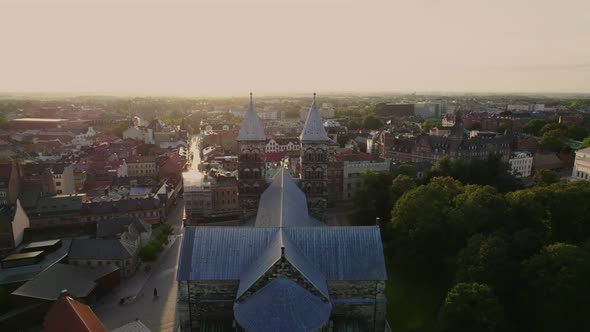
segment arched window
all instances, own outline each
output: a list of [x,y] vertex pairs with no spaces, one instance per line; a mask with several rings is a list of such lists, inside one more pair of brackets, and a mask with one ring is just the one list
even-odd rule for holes
[[322,169],[317,169],[315,173],[316,173],[316,179],[322,179],[323,177],[323,173]]

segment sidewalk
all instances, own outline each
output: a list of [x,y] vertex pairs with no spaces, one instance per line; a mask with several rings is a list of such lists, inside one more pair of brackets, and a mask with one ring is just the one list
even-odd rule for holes
[[[153,262],[143,263],[139,266],[138,271],[131,277],[121,281],[120,285],[96,303],[96,308],[111,304],[119,304],[119,302],[122,298],[126,298],[129,300],[125,304],[133,303],[136,299],[138,297],[143,295],[143,289],[153,273],[159,267],[167,253],[181,235],[175,234],[169,235],[169,242],[158,255],[157,259]],[[150,265],[151,267],[149,271],[145,272],[145,265]]]

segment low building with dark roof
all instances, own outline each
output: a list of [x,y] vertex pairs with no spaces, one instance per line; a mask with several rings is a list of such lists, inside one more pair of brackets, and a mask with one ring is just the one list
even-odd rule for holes
[[[67,288],[70,298],[88,305],[93,305],[97,299],[109,292],[119,284],[120,278],[118,268],[114,266],[106,266],[95,268],[84,267],[62,264],[54,264],[21,286],[11,293],[12,310],[0,317],[0,330],[7,331],[27,330],[32,327],[41,325],[46,314],[51,308],[55,301],[59,299],[63,290]],[[64,327],[61,331],[69,331]]]
[[120,269],[121,276],[125,277],[129,276],[136,271],[138,260],[137,256],[139,248],[139,238],[132,239],[127,238],[115,239],[73,239],[68,256],[68,260],[69,264],[79,266],[97,267],[108,266],[114,266]]
[[129,199],[124,199],[113,201],[92,202],[83,204],[81,211],[82,217],[82,221],[94,221],[98,222],[105,220],[121,217],[138,217],[151,224],[155,224],[161,222],[165,217],[164,208],[161,201],[157,198],[151,198]]
[[181,321],[186,322],[191,330],[207,327],[222,331],[244,330],[253,332],[264,331],[317,331],[331,326],[351,324],[362,327],[363,331],[384,331],[386,310],[385,283],[387,276],[379,227],[329,227],[309,215],[306,196],[297,186],[287,171],[281,169],[261,197],[254,226],[233,227],[189,226],[184,231],[177,274],[179,299],[188,305],[188,312],[181,312]]
[[[102,278],[107,277],[112,278],[112,274],[120,270],[115,266],[86,267],[63,264],[58,264],[53,265],[37,275],[34,279],[24,284],[13,292],[12,295],[23,298],[30,298],[42,300],[53,301],[57,299],[63,289],[68,289],[70,293],[74,298],[82,300],[87,303],[94,303],[97,297],[105,294],[105,291],[97,291],[106,285],[99,285]],[[113,284],[118,284],[118,278],[113,279],[117,281]],[[113,275],[118,276],[118,272]]]
[[134,217],[121,217],[103,221],[96,223],[96,239],[120,239],[126,232],[133,238],[139,237],[141,246],[145,245],[151,237],[152,233],[152,225],[138,218]]
[[80,212],[86,199],[86,194],[63,194],[65,195],[42,196],[38,196],[34,206],[29,206],[26,210],[31,220],[31,227],[41,227],[56,226],[72,224],[76,224],[81,222],[81,217]]

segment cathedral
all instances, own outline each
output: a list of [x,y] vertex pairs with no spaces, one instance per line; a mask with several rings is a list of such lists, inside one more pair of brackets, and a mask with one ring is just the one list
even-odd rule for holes
[[[310,214],[319,220],[323,220],[327,204],[328,190],[327,186],[328,180],[328,145],[331,141],[326,132],[319,112],[315,92],[312,104],[308,113],[304,127],[300,135],[300,187],[307,197],[307,203]],[[266,166],[265,151],[266,137],[263,124],[255,111],[252,94],[250,94],[250,105],[245,115],[237,137],[239,154],[238,155],[238,169],[239,173],[238,194],[242,220],[246,221],[256,216],[257,209],[260,196],[267,186],[266,179]]]
[[266,139],[262,124],[255,111],[252,99],[239,133],[239,197],[243,218],[252,221],[240,226],[189,226],[184,228],[177,272],[179,299],[179,317],[184,331],[218,331],[281,332],[318,331],[330,332],[347,331],[386,331],[386,309],[385,286],[387,275],[379,226],[328,226],[321,221],[326,207],[328,138],[322,124],[315,96],[301,135],[301,177],[295,180],[285,168],[280,168],[270,183],[265,182],[264,144]]
[[177,273],[179,300],[188,309],[178,315],[188,331],[247,331],[251,332],[298,331],[385,331],[386,311],[385,284],[387,276],[379,226],[327,226],[310,215],[308,209],[309,200],[296,184],[287,170],[281,168],[258,199],[259,203],[253,226],[189,226],[184,229]]

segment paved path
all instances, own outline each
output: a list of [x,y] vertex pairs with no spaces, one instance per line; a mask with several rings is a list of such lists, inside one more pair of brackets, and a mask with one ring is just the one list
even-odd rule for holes
[[[174,331],[176,320],[177,291],[176,272],[180,247],[180,241],[175,241],[173,245],[167,251],[163,253],[161,264],[155,267],[153,272],[145,283],[144,290],[136,299],[133,303],[123,305],[119,305],[116,297],[112,297],[106,301],[100,303],[95,310],[97,315],[109,330],[123,325],[137,318],[141,320],[144,324],[153,331]],[[156,287],[158,291],[158,298],[153,298],[153,290]]]
[[[130,278],[122,280],[121,285],[115,290],[100,300],[94,309],[97,315],[109,330],[116,328],[138,318],[149,328],[153,331],[167,332],[176,330],[177,290],[176,273],[180,248],[182,227],[182,215],[184,208],[184,203],[182,199],[178,199],[177,204],[169,213],[166,223],[173,227],[173,233],[170,244],[163,251],[152,265],[150,272],[140,271]],[[120,299],[127,296],[137,296],[132,303],[121,305],[119,303]],[[158,298],[154,300],[153,293],[155,287],[158,292]]]

